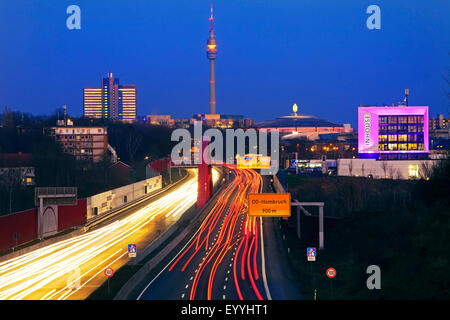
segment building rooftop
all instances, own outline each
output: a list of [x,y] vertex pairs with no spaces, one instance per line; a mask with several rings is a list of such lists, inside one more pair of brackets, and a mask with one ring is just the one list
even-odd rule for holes
[[281,128],[286,127],[284,128],[301,127],[343,127],[343,125],[330,122],[330,121],[319,119],[313,116],[303,115],[296,115],[286,116],[280,117],[273,120],[264,121],[255,125],[259,128]]
[[4,168],[21,167],[31,167],[32,165],[33,159],[32,154],[25,153],[15,153],[11,154],[0,154],[0,167]]

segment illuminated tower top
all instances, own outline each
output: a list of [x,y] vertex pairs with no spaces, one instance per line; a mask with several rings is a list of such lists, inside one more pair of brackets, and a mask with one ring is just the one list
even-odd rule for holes
[[211,14],[209,19],[210,21],[210,25],[209,36],[207,42],[207,58],[211,60],[212,60],[216,59],[217,55],[217,44],[214,33],[214,29],[213,20],[214,20],[213,15],[213,7],[211,4]]

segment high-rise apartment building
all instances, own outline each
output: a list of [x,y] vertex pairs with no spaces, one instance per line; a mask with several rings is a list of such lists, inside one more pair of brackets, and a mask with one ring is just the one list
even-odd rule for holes
[[44,130],[46,134],[54,137],[55,141],[60,144],[64,152],[72,155],[78,160],[88,160],[96,162],[103,160],[107,154],[108,146],[108,142],[107,127],[51,127]]
[[101,88],[84,88],[84,99],[83,103],[84,107],[84,116],[91,118],[103,118],[115,120],[121,120],[127,122],[131,122],[135,121],[137,113],[137,85],[119,85],[119,79],[114,77],[112,73],[108,73],[108,77],[102,79],[102,83]]

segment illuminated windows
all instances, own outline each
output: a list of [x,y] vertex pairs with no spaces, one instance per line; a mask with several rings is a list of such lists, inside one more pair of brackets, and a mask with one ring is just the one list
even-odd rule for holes
[[397,124],[398,122],[398,116],[388,116],[388,123],[391,124]]
[[419,170],[418,165],[409,165],[408,170],[408,175],[410,179],[418,179],[419,177]]
[[397,147],[397,143],[389,143],[388,146],[388,150],[393,151],[397,150],[398,149]]
[[378,150],[383,151],[397,151],[420,150],[424,150],[423,120],[423,116],[379,116],[379,143]]
[[397,141],[397,135],[393,134],[390,134],[388,137],[388,141],[390,142]]

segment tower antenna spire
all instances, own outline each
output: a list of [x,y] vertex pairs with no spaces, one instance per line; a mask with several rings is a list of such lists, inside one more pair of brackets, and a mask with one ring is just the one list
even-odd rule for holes
[[215,70],[214,61],[217,56],[217,44],[214,33],[213,24],[213,5],[211,4],[210,24],[209,36],[207,42],[207,57],[210,62],[210,79],[209,83],[210,87],[210,107],[209,114],[216,114],[215,86]]
[[213,14],[213,6],[211,3],[211,12],[209,20],[210,20],[210,30],[214,29],[213,28],[213,19],[214,21]]

